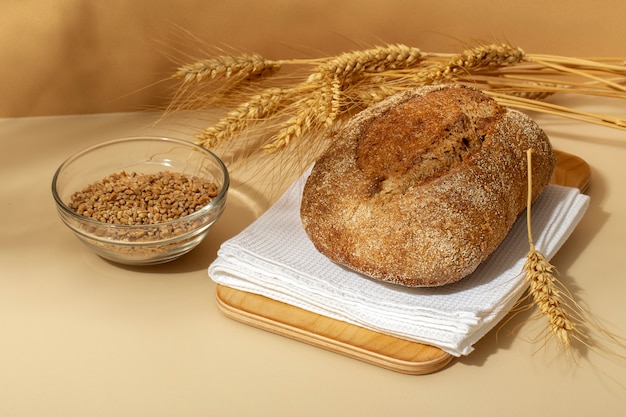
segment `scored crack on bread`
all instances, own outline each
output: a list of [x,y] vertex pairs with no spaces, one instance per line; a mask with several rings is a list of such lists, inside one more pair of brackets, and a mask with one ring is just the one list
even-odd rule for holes
[[333,261],[377,280],[413,287],[438,286],[458,281],[472,272],[499,246],[526,205],[527,199],[526,150],[533,149],[533,201],[550,181],[556,163],[552,146],[542,129],[528,115],[502,106],[479,90],[459,85],[423,87],[396,95],[357,114],[338,132],[331,145],[316,162],[304,188],[300,213],[303,226],[311,241],[319,251]]

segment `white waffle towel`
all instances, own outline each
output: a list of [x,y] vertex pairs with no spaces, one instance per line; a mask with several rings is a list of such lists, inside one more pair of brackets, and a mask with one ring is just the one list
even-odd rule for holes
[[[409,288],[378,282],[333,263],[315,249],[302,228],[299,215],[301,196],[308,172],[295,182],[271,208],[237,236],[223,243],[216,259],[209,267],[209,276],[219,284],[239,290],[262,295],[312,312],[397,337],[435,346],[455,356],[468,355],[473,349],[473,345],[503,318],[527,287],[522,271],[528,249],[528,243],[525,214],[521,216],[499,248],[472,274],[453,284],[432,288]],[[582,217],[590,199],[574,188],[549,185],[532,206],[533,237],[537,248],[550,260],[566,240]]]

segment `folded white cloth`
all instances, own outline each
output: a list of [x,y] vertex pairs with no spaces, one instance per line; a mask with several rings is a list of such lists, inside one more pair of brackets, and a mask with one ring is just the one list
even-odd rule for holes
[[[330,261],[316,250],[305,233],[300,222],[299,211],[302,191],[308,172],[295,182],[271,208],[237,236],[223,243],[216,259],[209,267],[209,276],[219,284],[236,289],[265,296],[309,311],[386,334],[438,347],[455,356],[465,355],[471,352],[475,343],[500,321],[522,294],[527,286],[522,270],[529,247],[525,215],[521,216],[499,248],[474,273],[454,284],[432,288],[408,288],[374,281]],[[533,236],[536,248],[550,259],[567,239],[585,212],[589,199],[574,188],[549,185],[533,205],[532,214]]]

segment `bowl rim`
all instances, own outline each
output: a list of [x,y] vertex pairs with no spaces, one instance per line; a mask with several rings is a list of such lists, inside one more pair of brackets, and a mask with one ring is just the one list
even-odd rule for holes
[[[58,208],[68,215],[76,220],[90,225],[115,229],[126,230],[146,230],[154,228],[177,224],[184,221],[191,221],[206,214],[221,203],[226,197],[230,184],[230,176],[227,168],[221,158],[211,151],[188,140],[177,138],[162,136],[135,136],[121,137],[100,142],[82,149],[65,159],[55,171],[52,179],[51,188],[52,194]],[[60,175],[63,170],[68,164],[82,156],[97,149],[128,141],[159,141],[170,142],[201,151],[215,161],[223,174],[224,180],[221,188],[217,196],[199,210],[180,218],[164,222],[149,224],[143,224],[129,225],[106,223],[83,216],[70,209],[60,197],[57,190],[57,182]]]

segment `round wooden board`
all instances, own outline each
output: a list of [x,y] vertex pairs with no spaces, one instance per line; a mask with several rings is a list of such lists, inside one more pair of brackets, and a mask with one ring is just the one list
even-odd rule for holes
[[[246,324],[372,364],[398,372],[416,375],[432,373],[442,369],[451,362],[453,356],[439,348],[398,338],[313,313],[306,310],[261,296],[218,285],[216,295],[218,307],[228,317]],[[590,180],[590,167],[582,158],[556,150],[557,164],[551,183],[567,186],[576,187],[583,192],[588,188]]]

